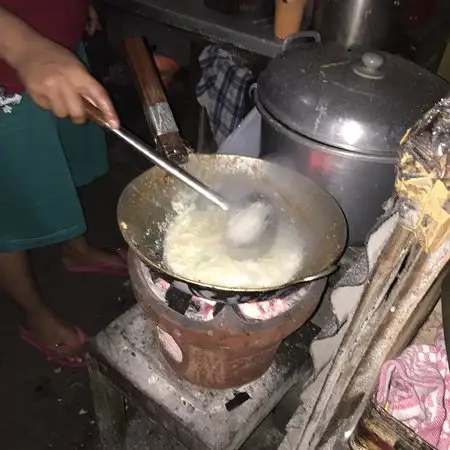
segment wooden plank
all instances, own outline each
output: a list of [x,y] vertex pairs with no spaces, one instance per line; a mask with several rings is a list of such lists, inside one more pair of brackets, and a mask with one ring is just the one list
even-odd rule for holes
[[363,415],[357,427],[354,437],[349,441],[349,445],[352,450],[432,450],[435,449],[420,438],[410,429],[392,417],[382,408],[372,400]]

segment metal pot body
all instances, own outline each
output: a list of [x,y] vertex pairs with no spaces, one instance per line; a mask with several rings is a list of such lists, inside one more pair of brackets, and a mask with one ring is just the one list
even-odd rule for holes
[[395,26],[399,19],[403,0],[396,1],[390,0],[315,0],[314,7],[314,29],[320,33],[324,42],[336,42],[348,48],[353,48],[359,46],[366,46],[387,49],[394,43],[397,37],[399,28]]
[[396,158],[371,156],[335,148],[321,144],[292,131],[285,127],[273,118],[259,103],[258,108],[262,116],[261,133],[261,158],[288,166],[318,183],[330,193],[340,205],[346,217],[349,231],[349,244],[355,246],[364,244],[367,235],[383,211],[382,205],[391,195],[394,187]]

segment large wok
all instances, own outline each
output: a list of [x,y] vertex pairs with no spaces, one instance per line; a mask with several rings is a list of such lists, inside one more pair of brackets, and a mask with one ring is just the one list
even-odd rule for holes
[[[250,180],[267,193],[276,192],[292,220],[298,234],[304,262],[294,276],[284,284],[257,289],[211,285],[206,282],[182,277],[172,271],[165,263],[163,256],[164,237],[167,226],[176,214],[171,203],[178,193],[190,189],[157,167],[153,167],[132,181],[123,191],[118,204],[118,221],[123,236],[130,247],[151,270],[183,292],[223,303],[239,303],[255,300],[264,300],[289,294],[298,288],[305,278],[323,272],[339,259],[345,247],[347,236],[347,228],[344,216],[339,206],[329,194],[315,183],[293,171],[259,159],[229,155],[192,154],[184,152],[185,157],[181,165],[190,173],[206,184],[213,186],[218,179],[233,177]],[[126,49],[130,64],[135,73],[147,111],[152,111],[146,116],[155,129],[158,147],[173,160],[182,161],[183,151],[179,151],[183,144],[172,118],[153,62],[141,38],[127,38]],[[159,112],[164,111],[164,117],[158,117]],[[146,85],[149,78],[151,86]]]

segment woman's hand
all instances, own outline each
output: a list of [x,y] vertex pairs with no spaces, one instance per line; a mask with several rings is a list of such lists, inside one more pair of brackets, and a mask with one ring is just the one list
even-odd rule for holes
[[93,36],[96,32],[102,30],[98,15],[94,7],[90,5],[89,10],[88,17],[86,25],[86,31],[89,36]]
[[75,123],[84,123],[86,116],[83,104],[83,98],[89,100],[103,112],[105,120],[113,127],[118,127],[119,122],[114,108],[107,92],[88,72],[84,66],[75,55],[61,46],[43,37],[21,20],[0,6],[0,57],[16,70],[31,98],[41,107],[52,111],[58,117],[70,117]]
[[76,123],[83,123],[86,119],[86,114],[83,105],[83,97],[91,101],[102,111],[107,122],[115,129],[118,125],[118,119],[114,108],[107,92],[89,73],[77,57],[64,48],[50,41],[42,39],[35,42],[21,58],[14,66],[32,99],[42,108],[50,110],[60,118],[69,117]]

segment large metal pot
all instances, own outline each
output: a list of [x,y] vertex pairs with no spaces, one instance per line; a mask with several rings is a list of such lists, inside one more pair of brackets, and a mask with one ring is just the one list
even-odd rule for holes
[[347,48],[352,48],[358,46],[370,46],[389,50],[399,33],[399,27],[395,26],[399,21],[404,0],[315,0],[313,21],[315,30],[321,34],[323,42],[336,42]]
[[350,244],[359,245],[363,243],[368,232],[382,212],[382,205],[392,194],[399,142],[407,129],[430,107],[448,92],[450,86],[445,81],[412,63],[388,53],[362,53],[358,51],[347,51],[338,45],[317,45],[305,49],[292,48],[273,60],[259,78],[255,97],[258,110],[262,116],[261,157],[279,162],[284,159],[299,172],[321,184],[338,201],[346,216],[349,226]]

